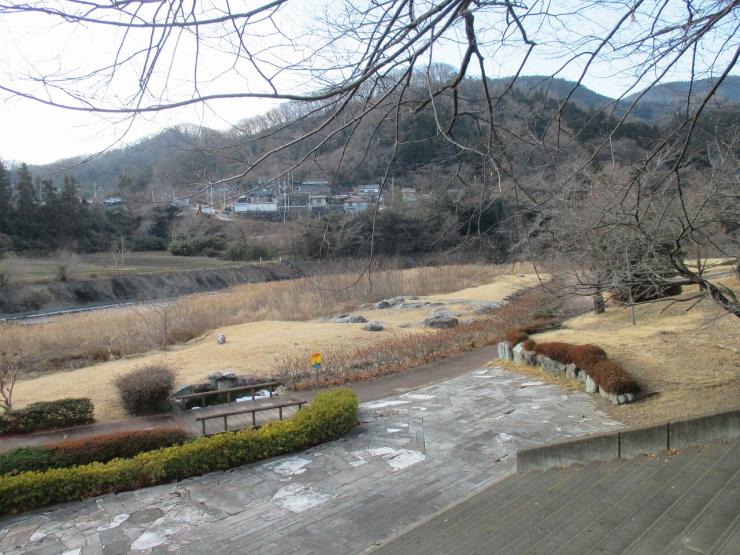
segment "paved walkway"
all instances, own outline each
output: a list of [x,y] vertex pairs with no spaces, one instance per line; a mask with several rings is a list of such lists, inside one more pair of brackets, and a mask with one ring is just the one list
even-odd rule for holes
[[360,425],[344,439],[303,452],[171,484],[66,504],[52,509],[0,520],[0,551],[7,553],[60,553],[70,549],[88,553],[165,552],[180,548],[186,553],[351,553],[363,551],[514,472],[516,450],[566,437],[615,429],[621,425],[597,410],[591,397],[584,393],[571,393],[498,368],[481,368],[444,382],[361,404]]

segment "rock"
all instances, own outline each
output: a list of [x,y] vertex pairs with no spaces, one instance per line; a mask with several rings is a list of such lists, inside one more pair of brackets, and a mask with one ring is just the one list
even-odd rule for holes
[[524,346],[523,342],[519,342],[512,350],[513,360],[514,363],[522,364],[524,361]]
[[434,328],[452,328],[457,326],[459,322],[457,318],[448,316],[439,315],[437,316],[433,316],[426,319],[422,322],[423,326]]
[[575,379],[576,377],[577,368],[576,368],[575,364],[567,364],[566,367],[565,371],[566,377],[571,379]]
[[374,306],[375,309],[386,309],[391,307],[393,305],[387,300],[382,300],[377,303]]
[[364,323],[369,322],[363,316],[359,315],[343,315],[335,319],[335,323]]
[[500,303],[486,303],[475,308],[473,312],[477,315],[482,315],[490,313],[494,311],[500,307]]
[[599,390],[597,385],[591,377],[587,374],[586,373],[586,377],[585,382],[586,388],[585,388],[587,393],[595,393]]
[[409,328],[412,326],[408,323],[403,323],[398,325],[399,328]]
[[538,355],[537,358],[538,365],[544,370],[549,373],[557,375],[561,374],[565,372],[566,365],[542,355]]
[[619,395],[615,394],[609,394],[608,397],[610,401],[613,405],[619,405]]
[[534,351],[524,351],[523,354],[524,363],[530,366],[535,366],[537,365],[536,354]]
[[611,395],[602,388],[599,388],[599,395],[605,398],[609,398],[610,396]]
[[177,389],[173,392],[173,397],[177,398],[183,395],[188,395],[194,392],[194,386],[191,384],[186,384]]
[[503,360],[509,361],[513,360],[512,350],[508,342],[505,341],[498,343],[498,359]]
[[580,382],[585,384],[586,382],[587,375],[585,371],[581,369],[577,369],[576,373],[576,377]]
[[433,317],[439,316],[451,318],[455,317],[458,315],[445,308],[438,308],[431,311],[430,316]]
[[376,321],[372,321],[362,326],[362,329],[366,331],[376,332],[381,331],[385,328],[384,327],[381,322]]
[[403,302],[396,307],[399,309],[412,309],[421,308],[423,305],[419,302]]
[[221,379],[223,375],[221,374],[223,373],[216,371],[218,372],[214,372],[207,375],[207,379],[213,381],[217,381]]
[[222,374],[222,379],[231,380],[236,380],[237,376],[235,372],[231,371]]
[[226,338],[224,334],[218,334],[216,337],[217,344],[225,344],[226,342]]

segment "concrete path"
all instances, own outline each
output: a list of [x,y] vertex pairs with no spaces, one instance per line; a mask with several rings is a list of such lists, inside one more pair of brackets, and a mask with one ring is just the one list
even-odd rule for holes
[[70,549],[87,553],[164,552],[180,548],[186,553],[357,553],[514,473],[516,449],[578,435],[616,429],[621,426],[596,409],[591,397],[584,393],[572,393],[496,368],[482,368],[440,383],[361,404],[360,425],[344,439],[303,452],[171,484],[58,506],[52,509],[0,520],[0,550],[4,553],[60,553]]

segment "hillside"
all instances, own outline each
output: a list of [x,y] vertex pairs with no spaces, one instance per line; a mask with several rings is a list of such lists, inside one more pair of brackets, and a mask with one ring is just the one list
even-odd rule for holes
[[[243,129],[260,129],[260,132],[225,132],[185,126],[169,129],[124,148],[113,149],[82,163],[83,157],[64,160],[49,165],[32,167],[31,171],[37,179],[51,178],[59,181],[62,174],[70,175],[78,181],[84,194],[90,196],[95,192],[100,196],[117,193],[119,176],[125,174],[132,179],[131,192],[167,194],[190,192],[206,175],[213,180],[242,170],[245,162],[285,141],[309,131],[316,118],[304,118],[273,134],[275,123],[266,115],[247,122]],[[525,76],[517,79],[515,91],[499,104],[497,114],[504,126],[537,134],[561,101],[573,91],[565,124],[584,142],[594,139],[610,121],[601,115],[591,122],[593,111],[608,107],[615,100],[570,81],[539,76]],[[344,154],[344,165],[336,175],[340,182],[359,182],[376,180],[384,171],[390,155],[394,126],[379,121],[381,108],[352,133],[342,132],[322,146],[317,154],[328,160],[337,160],[342,142],[350,136],[354,142]],[[401,178],[428,166],[451,166],[455,152],[439,136],[431,110],[427,109],[404,118],[402,141],[391,175]],[[653,87],[638,103],[622,135],[635,140],[644,148],[654,140],[656,132],[654,125],[665,126],[685,103],[689,87],[687,82],[673,82]],[[710,108],[728,107],[735,109],[740,99],[740,77],[730,77],[720,88]],[[298,147],[282,152],[253,177],[267,177],[300,158]],[[298,179],[330,179],[334,176],[323,165],[308,162],[299,165],[295,173]],[[472,105],[480,105],[482,98],[480,81],[465,82],[467,101]],[[694,83],[691,97],[700,98],[714,84],[709,78]],[[466,139],[475,134],[475,122],[462,120],[454,129]],[[372,152],[366,152],[361,148],[362,140],[376,131],[377,135]],[[616,116],[637,97],[637,93],[627,97],[616,107]],[[509,81],[501,79],[492,81],[494,90],[503,90]],[[275,118],[291,118],[289,106]],[[316,141],[303,141],[299,146],[315,146]],[[348,115],[357,110],[357,106],[346,109]],[[551,102],[541,102],[545,94]],[[373,130],[372,123],[378,123],[378,129]],[[581,129],[588,121],[588,129]]]

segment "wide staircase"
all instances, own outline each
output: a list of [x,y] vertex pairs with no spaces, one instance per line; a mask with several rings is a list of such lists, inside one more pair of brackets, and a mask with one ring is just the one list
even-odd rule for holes
[[605,463],[594,463],[512,476],[471,497],[374,550],[374,554],[445,554],[461,553],[509,554],[528,553],[555,554],[608,553],[659,554],[740,554],[740,442],[717,442],[684,450]]

